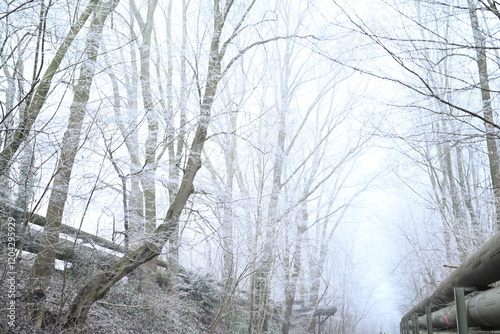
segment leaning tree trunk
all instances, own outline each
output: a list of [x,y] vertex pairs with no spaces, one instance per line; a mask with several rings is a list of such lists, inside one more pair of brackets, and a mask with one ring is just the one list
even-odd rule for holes
[[192,191],[194,179],[201,165],[201,153],[207,137],[207,130],[210,120],[212,107],[221,73],[221,63],[223,55],[219,49],[219,40],[224,21],[221,13],[216,13],[214,35],[212,39],[205,92],[200,108],[200,116],[198,126],[193,140],[190,147],[190,152],[179,190],[168,210],[163,223],[158,226],[153,234],[138,248],[129,252],[105,272],[99,273],[90,279],[79,291],[72,303],[66,322],[67,327],[75,326],[82,328],[86,320],[91,307],[95,301],[102,298],[116,282],[141,265],[155,258],[160,254],[165,243],[172,237],[172,227],[177,225],[182,212]]
[[[161,252],[164,244],[169,240],[171,233],[171,226],[177,224],[182,211],[191,193],[194,179],[201,165],[201,151],[205,142],[208,122],[203,122],[198,125],[197,131],[194,139],[191,145],[191,151],[180,188],[178,193],[167,213],[163,223],[155,229],[155,233],[138,248],[129,252],[105,272],[100,273],[93,277],[80,289],[71,306],[66,323],[67,327],[75,325],[79,327],[83,326],[86,320],[90,308],[96,300],[101,299],[109,290],[113,285],[126,275],[143,264],[158,256]],[[212,101],[204,107],[203,113],[208,116],[210,113],[210,108]]]
[[0,176],[5,175],[8,171],[13,158],[21,145],[30,133],[31,128],[45,103],[48,96],[54,75],[58,72],[59,67],[74,40],[81,29],[98,5],[99,0],[90,0],[88,5],[76,22],[71,28],[53,58],[33,94],[26,111],[25,116],[21,121],[18,127],[14,133],[10,142],[4,147],[0,153]]
[[[76,155],[79,148],[79,140],[82,129],[87,103],[89,99],[90,90],[95,71],[100,37],[107,17],[114,9],[119,1],[111,0],[97,9],[96,15],[92,21],[86,42],[85,54],[86,60],[81,67],[78,82],[74,89],[74,96],[70,111],[68,126],[62,141],[61,153],[58,162],[47,210],[46,221],[38,254],[31,272],[29,282],[29,300],[35,301],[45,298],[51,280],[51,276],[54,270],[56,256],[64,209],[68,194],[69,184]],[[41,327],[44,315],[43,302],[35,306],[32,317],[37,327]]]
[[241,15],[238,23],[229,33],[229,37],[224,42],[219,38],[234,1],[227,1],[221,6],[222,0],[214,0],[214,10],[213,33],[208,58],[208,69],[198,117],[198,124],[189,152],[181,183],[178,191],[168,210],[163,223],[158,226],[155,231],[138,249],[130,251],[120,260],[112,266],[105,272],[96,274],[80,289],[71,306],[65,323],[66,327],[76,326],[80,328],[84,325],[90,309],[94,302],[103,297],[116,282],[141,265],[151,260],[160,254],[165,243],[170,240],[177,225],[181,214],[193,189],[194,179],[201,165],[201,156],[207,136],[207,132],[211,119],[212,106],[216,95],[218,85],[222,76],[248,51],[257,46],[281,39],[285,39],[288,37],[275,37],[255,42],[242,49],[228,61],[226,65],[222,71],[222,61],[228,47],[239,34],[242,26],[257,0],[252,1]]

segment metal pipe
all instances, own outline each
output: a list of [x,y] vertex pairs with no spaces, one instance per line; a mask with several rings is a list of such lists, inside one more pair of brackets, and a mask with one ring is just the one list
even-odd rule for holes
[[[496,287],[485,291],[480,292],[472,296],[468,295],[465,299],[465,311],[467,318],[468,327],[479,327],[495,329],[500,329],[500,287]],[[446,307],[431,313],[431,323],[433,328],[439,330],[453,328],[458,328],[456,303],[453,303]],[[428,328],[427,317],[425,315],[418,318],[419,328]]]
[[402,319],[409,319],[413,314],[417,313],[421,315],[425,313],[425,306],[430,306],[434,309],[441,307],[454,300],[454,296],[453,287],[482,287],[487,286],[495,282],[500,280],[500,232],[498,232],[481,247],[466,261],[455,270],[444,280],[439,284],[430,297],[425,298],[412,308]]
[[467,309],[469,326],[479,326],[500,329],[500,287],[484,291],[470,298],[469,302],[467,304]]

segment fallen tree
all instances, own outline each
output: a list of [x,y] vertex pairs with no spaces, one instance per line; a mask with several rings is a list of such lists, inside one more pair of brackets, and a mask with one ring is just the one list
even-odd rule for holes
[[[56,249],[56,259],[104,271],[123,256],[124,252],[124,247],[109,240],[75,228],[67,225],[62,225],[62,238],[59,238]],[[16,248],[35,254],[39,251],[43,230],[34,228],[33,224],[44,228],[46,220],[43,216],[32,213],[27,213],[15,208],[0,205],[0,243],[5,246],[8,242],[9,223],[14,223],[15,227],[15,244]],[[158,284],[162,286],[166,284],[167,280],[166,273],[162,270],[158,270]],[[159,259],[157,265],[166,269],[168,268],[166,261]]]

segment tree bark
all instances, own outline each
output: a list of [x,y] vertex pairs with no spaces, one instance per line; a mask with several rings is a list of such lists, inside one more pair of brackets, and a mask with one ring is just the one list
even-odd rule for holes
[[163,222],[156,228],[155,232],[136,249],[129,252],[120,260],[112,266],[104,273],[100,273],[93,277],[81,288],[73,301],[65,323],[67,327],[75,326],[82,328],[85,322],[92,304],[97,300],[103,297],[116,282],[136,268],[159,255],[165,243],[171,239],[190,195],[193,191],[193,183],[196,175],[201,166],[201,156],[207,136],[207,132],[211,119],[212,106],[216,95],[218,85],[222,76],[248,51],[257,46],[281,39],[285,39],[288,37],[275,37],[254,42],[242,49],[228,61],[226,65],[222,71],[222,61],[228,47],[234,39],[241,32],[243,23],[257,0],[252,1],[241,15],[239,21],[229,33],[227,40],[221,42],[221,34],[234,1],[228,1],[214,0],[214,8],[213,32],[208,57],[208,68],[198,116],[198,123],[195,134],[188,151],[187,160],[179,189],[167,212]]
[[[62,141],[61,154],[59,158],[47,210],[46,220],[39,251],[31,272],[29,282],[29,294],[28,299],[35,300],[42,296],[44,297],[51,281],[51,276],[54,270],[55,261],[65,204],[68,196],[68,190],[76,154],[79,148],[79,141],[84,119],[91,86],[96,67],[96,60],[99,48],[99,40],[107,17],[114,9],[119,1],[111,0],[96,9],[96,14],[91,24],[85,50],[86,60],[81,66],[79,79],[74,91],[74,96],[70,111],[68,126]],[[35,308],[32,315],[37,327],[41,327],[44,313],[42,303],[39,308]]]
[[216,2],[214,22],[214,34],[212,38],[205,91],[201,105],[197,129],[191,144],[187,163],[179,190],[168,210],[163,223],[158,226],[153,234],[138,248],[129,252],[108,270],[93,277],[82,287],[73,301],[66,322],[67,327],[75,326],[82,328],[87,318],[89,310],[95,301],[102,298],[116,282],[141,265],[155,258],[161,253],[163,246],[171,237],[173,232],[172,227],[177,225],[182,212],[192,191],[194,179],[201,166],[201,155],[207,136],[207,131],[211,115],[211,110],[215,97],[221,73],[221,63],[223,55],[219,51],[221,33],[226,15],[230,8],[230,4],[222,14]]
[[307,202],[301,202],[301,214],[298,218],[297,231],[297,235],[295,245],[295,250],[292,257],[293,264],[285,263],[289,272],[288,266],[292,265],[291,272],[288,273],[285,288],[284,318],[282,324],[281,330],[282,334],[288,334],[290,330],[293,306],[295,301],[295,296],[297,287],[297,283],[302,263],[301,259],[302,257],[302,250],[303,236],[306,230],[308,219]]
[[209,123],[199,124],[194,140],[191,145],[191,152],[181,186],[177,195],[167,213],[163,223],[155,229],[155,233],[138,248],[129,252],[110,268],[106,272],[100,273],[92,278],[82,287],[72,303],[65,326],[74,326],[83,327],[86,320],[90,308],[95,301],[102,298],[113,285],[126,275],[144,263],[154,258],[160,254],[165,243],[170,238],[171,232],[171,225],[175,225],[181,214],[189,197],[195,176],[201,165],[201,160],[200,158],[201,150],[206,139],[206,127]]
[[0,176],[5,174],[8,170],[14,156],[23,142],[29,134],[32,126],[39,114],[47,98],[52,82],[53,77],[57,72],[70,46],[83,26],[99,4],[99,0],[91,0],[76,22],[71,28],[52,60],[35,90],[32,100],[29,103],[24,119],[21,120],[20,124],[14,133],[11,141],[0,153]]
[[[142,32],[142,43],[139,49],[141,58],[140,74],[140,78],[142,94],[148,126],[148,133],[145,145],[145,155],[144,170],[140,178],[143,191],[144,198],[145,220],[144,233],[138,237],[143,238],[148,238],[156,230],[156,188],[155,184],[156,164],[156,154],[158,138],[158,115],[155,110],[152,93],[150,68],[152,48],[151,38],[154,21],[154,14],[159,0],[153,0],[148,2],[148,7],[146,21],[140,25]],[[143,292],[153,292],[156,281],[156,258],[153,258],[141,267],[140,274],[142,284],[140,286]],[[135,14],[138,22],[142,21],[138,12],[136,10]]]
[[486,142],[487,146],[491,181],[494,198],[495,208],[495,220],[496,230],[500,230],[500,176],[499,155],[496,140],[497,136],[493,128],[490,124],[495,124],[494,114],[491,99],[491,92],[489,84],[489,72],[488,74],[485,40],[484,34],[480,29],[479,21],[476,11],[476,2],[473,0],[467,0],[468,6],[476,53],[482,102],[483,106],[483,114],[486,121],[491,122],[489,124],[485,123]]
[[[168,192],[170,201],[174,199],[176,194],[180,177],[180,172],[179,167],[181,163],[184,151],[186,112],[187,95],[186,92],[186,62],[185,51],[187,40],[187,5],[185,0],[182,0],[182,43],[181,47],[182,51],[181,57],[180,82],[180,94],[179,109],[180,115],[177,140],[177,146],[173,137],[174,129],[168,129],[172,132],[168,149],[169,151],[169,176],[172,183],[168,188]],[[178,224],[172,227],[173,232],[168,247],[169,277],[168,292],[170,296],[174,298],[178,297],[179,271],[179,254],[180,230]],[[172,15],[172,0],[169,0],[167,10],[167,44],[168,48],[167,61],[167,97],[168,101],[167,112],[167,117],[172,117],[173,113],[173,63],[172,40],[172,27],[171,23]]]

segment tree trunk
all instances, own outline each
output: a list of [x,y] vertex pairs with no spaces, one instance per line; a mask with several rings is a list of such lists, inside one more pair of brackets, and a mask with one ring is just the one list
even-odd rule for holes
[[88,5],[76,22],[71,28],[55,55],[44,74],[40,82],[36,88],[32,99],[29,103],[25,117],[21,120],[20,124],[12,136],[12,141],[7,144],[0,153],[0,176],[5,174],[8,170],[14,156],[23,142],[29,134],[32,126],[39,114],[48,96],[54,75],[58,72],[59,67],[63,60],[69,48],[79,32],[90,16],[98,6],[99,0],[90,0]]
[[[456,149],[456,154],[458,174],[459,185],[464,199],[465,206],[469,215],[471,227],[474,237],[473,243],[480,243],[484,242],[482,234],[483,232],[480,226],[480,223],[477,217],[476,210],[471,193],[471,183],[464,169],[463,155],[461,146],[457,144]],[[471,172],[472,173],[476,172],[473,169]]]
[[[438,206],[438,210],[440,214],[442,223],[443,238],[446,256],[446,260],[450,263],[454,262],[451,246],[451,226],[449,226],[447,217],[448,205],[444,194],[447,190],[447,184],[443,181],[439,177],[443,169],[435,167],[430,156],[430,147],[426,147],[424,155],[426,160],[427,170],[431,183],[435,199],[434,199]],[[436,141],[435,145],[439,156],[441,156],[442,152],[441,143]],[[443,161],[440,158],[440,163]]]
[[[156,153],[158,138],[158,115],[155,110],[152,93],[150,68],[152,48],[151,47],[151,37],[154,20],[154,15],[158,2],[157,0],[148,1],[148,7],[146,20],[144,24],[140,24],[142,32],[142,43],[139,49],[141,58],[140,75],[142,94],[148,126],[148,133],[145,145],[145,157],[144,170],[141,176],[141,183],[144,197],[145,219],[144,233],[139,237],[148,238],[155,233],[156,225],[156,189],[155,185],[156,163]],[[156,284],[156,258],[153,258],[141,267],[141,288],[143,292],[153,292]],[[136,11],[137,22],[141,22],[140,17]]]
[[273,168],[273,185],[269,201],[268,214],[268,220],[265,227],[264,242],[262,259],[257,264],[257,268],[253,276],[251,308],[251,312],[256,315],[250,325],[251,331],[255,331],[259,333],[267,332],[268,322],[268,315],[271,273],[274,261],[275,249],[274,245],[276,234],[279,197],[281,190],[281,177],[283,170],[285,132],[285,110],[281,110],[280,115],[280,123],[278,129],[278,133],[277,144],[275,148],[275,156]]
[[65,325],[83,327],[92,304],[97,300],[103,297],[116,282],[136,268],[159,255],[166,242],[172,239],[176,227],[190,195],[193,191],[193,183],[196,175],[201,165],[201,156],[207,136],[207,132],[211,119],[212,106],[216,95],[218,85],[223,75],[249,50],[257,46],[281,39],[286,37],[277,37],[255,42],[242,49],[229,61],[222,71],[222,61],[228,47],[239,33],[250,11],[257,1],[252,1],[240,16],[239,23],[229,32],[227,40],[221,41],[221,34],[234,1],[224,2],[217,0],[214,3],[214,15],[212,36],[208,58],[208,66],[204,88],[200,103],[197,128],[190,146],[182,180],[178,191],[168,210],[165,218],[155,231],[138,249],[130,251],[119,261],[109,268],[107,272],[98,274],[90,279],[79,291],[72,303]]
[[[485,49],[485,38],[483,33],[480,29],[478,17],[476,11],[476,2],[473,0],[467,0],[469,13],[476,51],[479,79],[484,118],[491,123],[495,123],[493,109],[491,101],[491,92],[489,84],[489,75],[487,65],[487,59]],[[491,181],[493,191],[495,207],[495,217],[496,229],[500,231],[500,172],[498,148],[496,141],[497,135],[493,127],[485,123],[486,142],[487,146]]]
[[[14,109],[18,107],[19,113],[19,120],[20,122],[27,117],[26,112],[27,107],[26,98],[29,94],[25,94],[23,86],[24,68],[22,59],[16,60],[16,67],[12,74],[6,65],[2,67],[4,71],[7,83],[7,91],[5,95],[5,103],[4,108],[7,112],[1,121],[0,130],[0,147],[4,147],[8,145],[10,138],[9,133],[14,123]],[[22,209],[26,209],[33,196],[34,190],[34,176],[37,168],[33,165],[34,155],[34,145],[28,140],[19,155],[19,180],[17,183],[17,197],[14,202],[17,207]],[[10,172],[10,166],[4,174],[0,175],[0,203],[8,204],[12,204],[13,200],[12,195],[12,188]],[[19,82],[16,88],[16,82]]]
[[[282,334],[288,334],[290,329],[293,306],[294,305],[298,279],[301,268],[301,264],[303,236],[306,230],[308,219],[307,202],[301,202],[301,214],[298,218],[297,237],[295,244],[295,250],[292,257],[293,264],[292,267],[292,272],[288,275],[285,287],[284,317],[281,330]],[[284,263],[287,267],[292,264]]]
[[270,290],[270,283],[275,254],[275,246],[277,226],[277,221],[279,213],[279,200],[282,188],[282,177],[284,166],[284,162],[287,153],[285,149],[286,129],[286,119],[290,101],[290,96],[289,91],[291,64],[290,59],[290,49],[288,45],[284,55],[285,61],[285,68],[279,78],[280,95],[282,99],[277,108],[278,118],[276,143],[274,146],[274,162],[272,168],[272,187],[269,199],[267,218],[263,227],[264,235],[264,241],[262,255],[262,259],[257,263],[255,272],[252,278],[253,283],[252,288],[252,298],[250,301],[250,311],[252,314],[252,320],[249,326],[249,334],[253,331],[260,333],[267,332],[269,314],[268,314]]
[[[220,13],[217,2],[214,21],[214,33],[211,44],[206,85],[203,99],[200,108],[199,120],[196,132],[190,147],[188,159],[179,190],[168,210],[163,223],[158,226],[153,234],[138,248],[127,253],[122,259],[112,266],[104,273],[100,273],[91,278],[79,291],[72,303],[66,322],[67,327],[76,326],[82,329],[91,307],[95,301],[102,298],[116,282],[141,265],[155,258],[160,254],[165,243],[171,239],[173,231],[172,227],[177,225],[182,212],[192,191],[194,179],[201,165],[201,155],[207,136],[207,131],[211,115],[211,111],[221,74],[221,63],[223,55],[219,51],[220,36],[226,14]],[[229,11],[230,6],[225,9]]]
[[[127,101],[126,115],[122,114],[118,103],[114,105],[115,114],[115,118],[130,156],[130,181],[129,192],[123,195],[127,198],[127,203],[124,203],[124,227],[126,250],[128,250],[139,246],[141,242],[140,231],[144,225],[144,195],[140,185],[140,174],[142,170],[142,165],[139,148],[138,101],[138,82],[140,81],[137,69],[137,61],[135,43],[129,43],[130,63],[131,74],[129,76],[126,70],[124,76]],[[133,15],[130,11],[130,37],[133,41],[137,39],[133,31]],[[128,187],[124,186],[122,190],[126,191]],[[126,123],[122,122],[125,118]],[[125,61],[122,55],[123,63]]]
[[[187,96],[186,91],[187,82],[186,77],[186,61],[185,52],[187,36],[187,5],[185,0],[182,0],[182,46],[181,63],[180,94],[179,109],[180,115],[177,140],[177,146],[171,135],[169,146],[169,174],[170,180],[173,184],[169,185],[168,190],[170,202],[174,199],[176,194],[180,177],[180,171],[178,167],[181,165],[184,152],[186,113]],[[170,296],[174,298],[178,298],[179,270],[179,249],[180,235],[179,224],[172,227],[173,232],[168,246],[169,278],[169,282],[167,290]],[[171,22],[172,14],[172,0],[169,0],[167,14],[167,42],[168,46],[167,75],[167,85],[168,113],[167,117],[172,117],[173,113],[173,75],[172,28]],[[174,130],[170,129],[173,135]]]
[[[66,325],[82,327],[86,320],[90,308],[95,301],[102,298],[113,285],[126,275],[143,264],[159,255],[166,241],[170,240],[171,230],[171,225],[175,225],[180,216],[191,193],[193,182],[197,172],[201,166],[201,161],[200,157],[203,146],[206,139],[206,132],[208,123],[200,123],[195,136],[191,145],[191,151],[179,192],[170,207],[162,224],[156,228],[155,233],[142,243],[140,247],[129,252],[105,272],[92,277],[79,291],[72,304],[67,318]],[[204,112],[209,114],[209,110]]]
[[[47,210],[46,220],[39,251],[31,272],[29,282],[29,294],[28,299],[34,301],[45,297],[54,270],[56,249],[57,249],[65,204],[68,196],[68,190],[76,154],[79,148],[79,141],[84,119],[91,86],[95,71],[100,37],[107,17],[114,9],[119,1],[109,1],[96,9],[96,14],[91,24],[85,50],[86,60],[81,66],[79,79],[74,91],[74,96],[70,111],[68,126],[62,141],[61,154],[58,161],[52,189]],[[43,319],[43,304],[35,308],[32,316],[37,327],[41,327]]]

